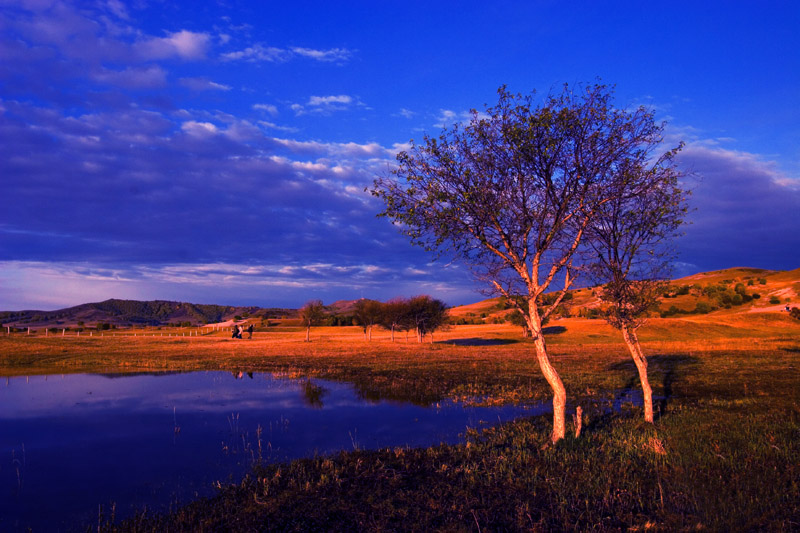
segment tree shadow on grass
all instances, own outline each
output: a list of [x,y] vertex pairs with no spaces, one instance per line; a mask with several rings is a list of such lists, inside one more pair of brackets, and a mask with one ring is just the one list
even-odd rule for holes
[[[669,403],[674,394],[673,386],[690,372],[692,368],[699,363],[699,358],[682,354],[674,355],[655,355],[647,357],[648,365],[648,376],[653,389],[655,417],[660,418],[665,413]],[[611,364],[608,370],[626,372],[630,377],[618,397],[629,396],[633,390],[640,390],[640,386],[637,368],[631,359]],[[658,386],[660,382],[662,389],[661,394],[658,394]]]
[[567,328],[563,326],[549,326],[543,328],[543,332],[544,334],[549,335],[561,334],[567,331]]
[[514,339],[496,339],[474,338],[465,338],[463,339],[452,339],[444,341],[437,341],[436,344],[449,344],[457,346],[496,346],[520,343],[520,340]]
[[788,348],[782,348],[782,350],[792,353],[800,353],[800,347],[792,347]]

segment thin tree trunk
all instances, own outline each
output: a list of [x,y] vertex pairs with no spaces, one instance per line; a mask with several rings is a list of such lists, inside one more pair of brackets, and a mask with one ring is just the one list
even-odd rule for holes
[[369,326],[368,333],[368,340],[371,341],[372,339],[372,326]]
[[310,326],[308,326],[306,332],[306,342],[310,342]]
[[647,372],[647,361],[641,349],[635,329],[630,326],[623,326],[621,329],[626,344],[636,365],[638,372],[643,392],[644,412],[644,417],[646,422],[653,423],[654,419],[652,395],[652,389],[649,383]]
[[534,344],[537,359],[541,370],[545,378],[553,391],[553,430],[551,440],[554,443],[565,437],[566,401],[566,391],[563,383],[556,369],[551,365],[546,349],[546,344],[541,330],[535,335]]
[[394,324],[392,324],[391,331],[391,340],[394,344],[395,340],[395,328]]

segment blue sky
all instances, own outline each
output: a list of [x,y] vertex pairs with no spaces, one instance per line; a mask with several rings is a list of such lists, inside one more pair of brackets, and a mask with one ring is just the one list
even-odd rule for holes
[[666,149],[681,140],[687,142],[678,163],[694,175],[691,222],[678,242],[678,274],[738,266],[791,270],[800,265],[800,2],[283,2],[217,2],[0,0],[0,310],[51,309],[110,298],[167,299],[207,303],[295,307],[310,299],[387,298],[429,293],[453,305],[482,299],[466,269],[413,247],[385,220],[374,217],[382,206],[363,189],[390,169],[398,150],[463,118],[468,110],[496,102],[496,90],[503,83],[516,92],[560,90],[562,83],[613,83],[618,107],[646,105],[668,124]]

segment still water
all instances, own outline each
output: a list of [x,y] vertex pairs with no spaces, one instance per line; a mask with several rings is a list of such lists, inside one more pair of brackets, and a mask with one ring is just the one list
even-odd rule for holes
[[467,427],[479,427],[543,410],[517,406],[469,408],[447,402],[424,406],[397,401],[365,400],[352,385],[327,381],[281,379],[268,374],[213,372],[134,375],[74,375],[4,378],[0,386],[0,531],[64,531],[97,523],[99,513],[121,519],[143,508],[158,512],[200,496],[212,495],[216,483],[236,482],[259,460],[273,462],[355,449],[429,445],[458,442]]

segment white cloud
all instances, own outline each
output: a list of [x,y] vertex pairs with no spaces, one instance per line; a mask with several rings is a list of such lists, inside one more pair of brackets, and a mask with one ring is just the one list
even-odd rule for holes
[[206,33],[199,33],[186,30],[182,30],[177,32],[172,33],[167,37],[158,38],[158,37],[149,38],[136,44],[139,54],[146,59],[152,59],[156,60],[176,57],[187,60],[195,60],[204,58],[210,39],[210,35]]
[[377,143],[366,143],[362,144],[353,142],[341,143],[325,143],[314,141],[300,141],[289,139],[274,138],[273,141],[295,153],[310,154],[318,154],[322,156],[328,156],[345,159],[389,159],[395,156],[397,152],[393,149],[386,148]]
[[[455,123],[468,123],[472,118],[474,114],[470,111],[465,111],[457,112],[447,109],[440,109],[438,119],[437,117],[434,126],[440,128],[450,128]],[[480,112],[478,114],[478,118],[485,118],[488,116],[484,113]]]
[[275,116],[279,114],[278,108],[274,105],[270,104],[253,104],[252,109],[259,111],[263,111],[271,115]]
[[318,50],[299,47],[295,47],[291,49],[295,54],[323,62],[341,62],[349,60],[352,55],[351,51],[341,48],[335,48],[327,50]]
[[235,51],[222,54],[222,59],[231,61],[238,60],[250,62],[283,62],[288,61],[296,57],[303,57],[312,59],[321,62],[334,62],[341,63],[350,59],[352,52],[343,48],[336,48],[325,50],[319,50],[301,47],[283,48],[268,46],[262,43],[257,43],[242,50]]
[[291,53],[287,50],[275,47],[268,47],[262,44],[258,43],[243,50],[221,54],[222,59],[227,60],[240,60],[250,62],[281,62],[286,61],[291,57]]
[[191,135],[199,136],[212,135],[217,133],[217,128],[214,124],[206,122],[188,121],[181,124],[181,129]]
[[353,102],[352,96],[344,95],[337,95],[335,96],[311,96],[308,102],[308,105],[313,106],[325,106],[335,104],[349,104]]
[[290,133],[296,132],[297,128],[286,126],[281,126],[271,122],[267,121],[259,121],[256,123],[265,128]]
[[359,100],[349,95],[341,95],[311,96],[305,105],[297,104],[293,104],[291,108],[297,116],[308,114],[319,114],[326,115],[334,112],[347,110],[354,106],[364,106]]
[[232,90],[230,86],[214,82],[205,78],[199,77],[194,77],[192,78],[182,78],[179,80],[181,85],[195,91],[219,90],[224,91]]

